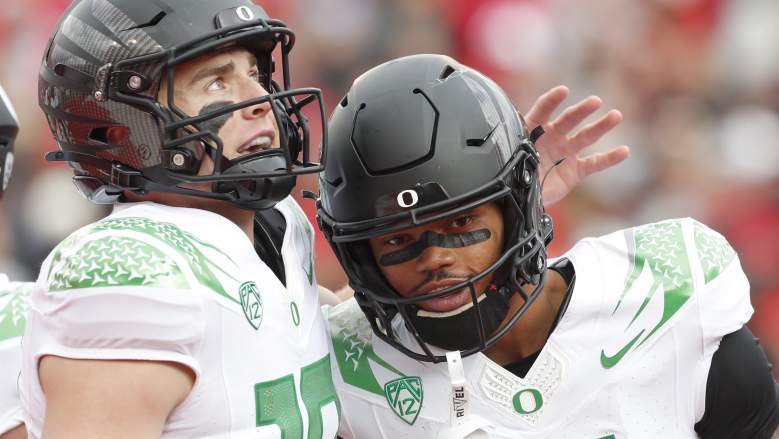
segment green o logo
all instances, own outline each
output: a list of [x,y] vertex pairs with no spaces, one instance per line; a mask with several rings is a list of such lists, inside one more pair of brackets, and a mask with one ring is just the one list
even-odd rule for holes
[[541,393],[538,389],[532,388],[527,388],[519,391],[513,396],[512,400],[515,411],[520,414],[525,415],[531,414],[541,409],[543,402],[543,398]]
[[295,302],[291,302],[290,307],[291,314],[293,322],[295,326],[299,326],[300,321],[300,317],[298,308]]

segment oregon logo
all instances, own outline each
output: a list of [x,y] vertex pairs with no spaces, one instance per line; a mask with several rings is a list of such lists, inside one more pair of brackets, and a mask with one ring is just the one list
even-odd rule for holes
[[236,16],[243,21],[247,22],[251,21],[255,18],[254,13],[248,6],[241,6],[237,8],[236,9]]
[[411,189],[400,192],[397,196],[397,202],[400,207],[406,208],[415,206],[419,202],[419,197],[416,191]]
[[534,413],[542,408],[543,404],[543,398],[541,393],[538,389],[532,388],[526,388],[519,391],[513,396],[512,401],[515,411],[520,414],[527,415]]
[[239,289],[240,302],[245,315],[249,323],[256,329],[258,329],[262,321],[263,315],[263,309],[262,300],[255,282],[251,281],[242,284]]
[[423,398],[422,380],[418,377],[403,377],[386,383],[384,387],[385,396],[390,407],[401,419],[412,426],[416,420],[421,409]]

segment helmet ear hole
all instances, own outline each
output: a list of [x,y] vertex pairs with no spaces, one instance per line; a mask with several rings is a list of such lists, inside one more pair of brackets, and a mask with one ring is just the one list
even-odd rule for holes
[[106,133],[106,139],[109,144],[118,145],[123,144],[128,138],[130,133],[128,128],[124,126],[116,126],[107,128]]
[[90,129],[87,139],[90,144],[105,145],[121,145],[125,143],[129,136],[129,128],[122,126],[101,126]]

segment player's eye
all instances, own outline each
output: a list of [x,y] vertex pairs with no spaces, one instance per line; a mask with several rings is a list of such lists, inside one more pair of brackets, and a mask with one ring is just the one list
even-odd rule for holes
[[457,228],[461,228],[466,226],[472,222],[473,218],[471,215],[463,215],[458,217],[451,221],[450,226],[450,227]]
[[225,85],[224,81],[220,78],[218,78],[208,83],[205,90],[211,92],[223,90],[225,89]]
[[408,237],[405,235],[397,235],[385,240],[383,245],[392,246],[399,246],[403,245],[408,242]]

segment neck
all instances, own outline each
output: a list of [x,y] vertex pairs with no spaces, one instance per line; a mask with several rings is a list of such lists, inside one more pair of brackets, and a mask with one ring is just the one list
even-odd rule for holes
[[206,209],[223,216],[237,225],[247,236],[252,243],[254,242],[254,219],[255,215],[254,211],[246,210],[229,205],[222,209]]
[[[499,364],[506,364],[514,362],[540,351],[546,343],[551,329],[566,293],[567,285],[562,276],[553,270],[547,270],[546,282],[540,294],[519,319],[509,332],[492,347],[484,352],[488,357]],[[510,308],[507,319],[503,322],[504,326],[510,317],[524,304],[524,300],[518,295],[514,295],[511,300]],[[525,285],[525,292],[530,294],[535,287],[534,285]]]
[[204,198],[177,194],[155,192],[143,196],[127,193],[125,193],[125,198],[130,202],[151,201],[168,206],[177,207],[195,208],[208,211],[215,213],[224,217],[236,224],[247,236],[251,242],[254,242],[254,211],[239,208],[225,201]]

